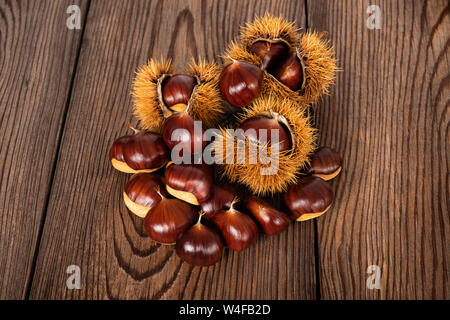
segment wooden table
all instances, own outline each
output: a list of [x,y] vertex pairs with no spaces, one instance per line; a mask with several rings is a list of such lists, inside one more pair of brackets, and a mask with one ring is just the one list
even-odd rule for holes
[[[7,299],[312,299],[450,299],[450,253],[449,189],[450,54],[449,49],[450,12],[448,1],[345,1],[341,0],[271,1],[200,1],[0,0],[0,298]],[[220,61],[218,56],[238,33],[239,26],[266,11],[294,20],[301,27],[328,31],[341,67],[335,88],[317,106],[315,116],[320,133],[320,145],[333,146],[344,158],[344,170],[333,183],[336,199],[331,211],[315,221],[292,224],[286,233],[271,238],[261,237],[255,246],[239,254],[227,250],[221,262],[210,268],[192,267],[180,261],[172,248],[155,244],[144,233],[142,220],[129,213],[121,200],[123,187],[128,177],[115,171],[108,162],[107,154],[113,140],[126,133],[126,124],[131,118],[130,84],[136,68],[152,57],[170,57],[181,66],[193,56]],[[79,30],[66,28],[67,6],[77,4],[81,10],[82,23]],[[69,265],[80,266],[82,288],[70,291],[66,286]],[[381,29],[368,29],[367,6],[380,5]],[[373,271],[367,272],[370,265],[379,266],[381,273],[380,289],[369,289],[366,284]]]

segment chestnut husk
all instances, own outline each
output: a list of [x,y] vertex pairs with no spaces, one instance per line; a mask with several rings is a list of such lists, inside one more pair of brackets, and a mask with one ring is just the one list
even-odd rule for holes
[[[163,95],[163,84],[170,80],[173,75],[174,68],[170,60],[161,60],[151,59],[147,64],[140,67],[133,82],[134,114],[140,121],[141,126],[149,131],[160,132],[165,119],[178,112],[185,110],[186,106],[189,106],[189,114],[196,120],[201,120],[205,128],[214,127],[221,122],[225,114],[225,109],[223,105],[218,84],[220,69],[216,63],[212,62],[206,62],[202,60],[192,61],[180,74],[192,77],[197,81],[192,91],[192,93],[187,103],[178,103],[171,106],[166,104]],[[185,98],[176,101],[185,101]]]

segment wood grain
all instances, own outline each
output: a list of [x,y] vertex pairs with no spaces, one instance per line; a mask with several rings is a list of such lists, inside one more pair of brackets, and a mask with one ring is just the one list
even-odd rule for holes
[[[93,1],[90,8],[73,91],[52,190],[30,298],[67,299],[113,299],[118,298],[151,299],[218,299],[256,298],[279,299],[314,299],[316,291],[313,223],[291,225],[288,231],[279,236],[259,239],[256,245],[239,254],[227,250],[221,262],[210,268],[193,267],[181,262],[174,252],[173,248],[152,243],[144,233],[142,220],[129,213],[122,202],[121,195],[128,177],[113,170],[108,161],[108,151],[114,139],[126,133],[126,123],[131,117],[131,101],[129,93],[134,69],[151,57],[170,57],[182,67],[193,55],[214,60],[238,32],[241,24],[266,11],[276,14],[283,13],[288,19],[297,21],[299,26],[305,26],[304,3],[300,1],[235,1]],[[66,269],[71,264],[80,266],[82,278],[80,290],[67,290],[65,284],[67,278]]]
[[[316,119],[320,130],[322,144],[331,146],[341,153],[344,164],[342,174],[333,182],[336,193],[335,204],[331,211],[318,220],[319,259],[321,298],[329,299],[450,299],[449,270],[450,253],[449,194],[449,91],[449,46],[450,14],[448,1],[308,1],[308,24],[314,29],[327,30],[337,50],[337,56],[344,71],[339,74],[336,89],[317,108]],[[366,27],[366,8],[372,4],[380,5],[382,24],[381,30],[371,30]],[[368,265],[379,265],[382,273],[380,290],[368,290],[366,286]]]
[[52,174],[73,72],[80,40],[81,30],[69,30],[66,26],[66,8],[72,4],[79,5],[83,14],[86,8],[86,1],[2,1],[0,3],[0,178],[0,299],[19,299],[25,296],[39,237],[39,232],[45,212]]

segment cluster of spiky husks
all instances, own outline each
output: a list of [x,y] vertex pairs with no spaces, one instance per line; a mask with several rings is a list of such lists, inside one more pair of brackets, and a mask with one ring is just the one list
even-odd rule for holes
[[[175,112],[166,106],[162,98],[161,87],[164,80],[173,74],[174,68],[170,60],[159,60],[151,59],[148,63],[137,70],[133,84],[134,114],[140,121],[142,128],[155,132],[160,132],[164,120]],[[218,64],[201,61],[192,61],[186,69],[180,73],[190,75],[196,78],[198,83],[194,89],[191,98],[188,103],[189,107],[189,113],[195,120],[199,120],[203,122],[203,126],[207,128],[216,126],[224,116],[225,112],[222,102],[218,85],[220,70]]]
[[271,39],[269,40],[277,39],[282,40],[292,47],[296,46],[299,43],[300,39],[299,33],[300,29],[295,27],[294,23],[286,21],[282,16],[276,17],[268,13],[267,13],[262,17],[256,17],[254,21],[250,23],[246,23],[246,26],[241,28],[241,41],[244,47],[247,48],[257,40],[266,39]]
[[297,91],[293,91],[279,81],[265,70],[262,87],[262,93],[271,95],[274,94],[285,97],[297,102],[301,105],[316,103],[320,96],[327,94],[330,86],[334,83],[337,70],[336,61],[333,48],[328,40],[323,39],[325,33],[306,32],[301,35],[293,23],[287,21],[281,17],[275,17],[269,14],[267,14],[261,18],[256,18],[254,22],[248,24],[242,30],[239,40],[231,43],[224,56],[226,62],[232,59],[253,64],[258,66],[262,63],[259,57],[249,52],[249,47],[255,42],[259,40],[281,41],[289,45],[291,50],[295,50],[305,69],[305,85]]
[[221,163],[222,174],[234,182],[238,182],[248,186],[253,193],[261,195],[285,191],[289,185],[296,182],[299,171],[309,164],[308,158],[315,149],[316,131],[311,125],[309,118],[304,113],[291,99],[280,99],[274,96],[261,96],[248,106],[239,118],[240,123],[252,117],[274,113],[285,118],[290,128],[292,143],[292,150],[280,152],[275,151],[272,157],[273,146],[265,144],[259,144],[246,138],[239,137],[225,129],[220,129],[220,133],[216,136],[213,146],[216,162]]

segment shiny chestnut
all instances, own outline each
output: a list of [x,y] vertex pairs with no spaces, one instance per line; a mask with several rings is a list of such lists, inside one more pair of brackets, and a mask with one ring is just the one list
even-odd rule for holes
[[169,148],[171,150],[176,147],[178,151],[175,155],[183,156],[191,154],[197,154],[202,152],[208,142],[203,139],[204,132],[200,124],[196,127],[193,119],[188,112],[188,107],[183,112],[175,113],[165,120],[162,130],[162,135],[165,143]]
[[332,179],[337,176],[340,172],[342,167],[342,160],[339,154],[334,150],[328,147],[320,147],[311,158],[311,165],[308,170],[308,173],[323,179],[327,181]]
[[176,242],[176,252],[179,257],[190,264],[198,266],[209,266],[214,264],[222,258],[223,248],[223,243],[221,238],[215,230],[209,227],[204,225],[199,220],[199,222],[186,231]]
[[157,242],[165,244],[174,244],[184,231],[194,224],[198,217],[195,207],[185,202],[178,199],[170,199],[163,196],[161,201],[150,209],[145,218],[144,224],[146,232],[150,238]]
[[251,103],[259,94],[261,90],[263,75],[261,69],[254,65],[243,62],[234,61],[226,66],[223,70],[220,76],[220,90],[222,95],[227,102],[236,107],[244,107]]
[[273,76],[279,81],[285,85],[290,89],[294,91],[301,89],[303,84],[304,78],[303,71],[303,67],[299,58],[295,51],[290,52],[286,59],[278,66],[272,72]]
[[241,251],[247,248],[257,240],[258,234],[258,227],[254,221],[247,215],[235,209],[234,209],[233,204],[230,209],[217,212],[212,218],[212,222],[217,226],[225,240],[226,245],[231,249],[237,251]]
[[252,215],[257,221],[259,225],[267,236],[275,235],[280,233],[287,229],[291,221],[288,215],[276,209],[272,206],[266,202],[256,197],[251,198],[246,200],[245,205]]
[[287,56],[289,51],[289,47],[285,43],[281,42],[272,42],[264,40],[258,40],[249,47],[249,51],[254,54],[258,56],[261,60],[261,66],[263,70],[268,70],[269,72],[272,70],[284,60]]
[[161,177],[157,175],[149,173],[134,174],[126,185],[123,195],[125,203],[129,210],[140,217],[144,218],[150,209],[161,201],[163,197],[169,197]]
[[213,184],[212,169],[210,166],[203,164],[175,164],[171,162],[166,166],[165,176],[166,188],[169,193],[175,197],[194,205],[198,205],[211,197],[213,190]]
[[140,131],[133,128],[135,134],[133,135],[121,137],[114,142],[110,150],[109,158],[114,168],[125,173],[151,172],[155,171],[163,166],[168,162],[169,156],[169,151],[165,145],[161,136],[156,133],[145,131]]
[[170,108],[178,104],[182,104],[187,105],[190,99],[195,86],[196,86],[197,82],[195,78],[191,76],[181,74],[177,74],[169,77],[168,79],[165,79],[162,85],[162,96],[165,104]]
[[289,209],[292,214],[296,217],[297,221],[303,221],[315,218],[326,212],[331,206],[334,195],[331,187],[329,183],[318,177],[313,176],[309,176],[300,179],[298,183],[290,186],[287,191],[283,196],[284,203]]
[[255,116],[244,121],[240,124],[239,128],[243,130],[243,135],[250,140],[259,144],[263,145],[267,144],[272,146],[276,143],[278,146],[280,152],[286,151],[292,149],[292,140],[290,131],[287,125],[286,125],[275,118],[264,116]]
[[205,201],[200,204],[201,210],[203,211],[205,219],[211,219],[214,214],[222,210],[226,210],[230,209],[233,202],[238,196],[234,189],[229,185],[213,185],[212,195],[209,199]]

